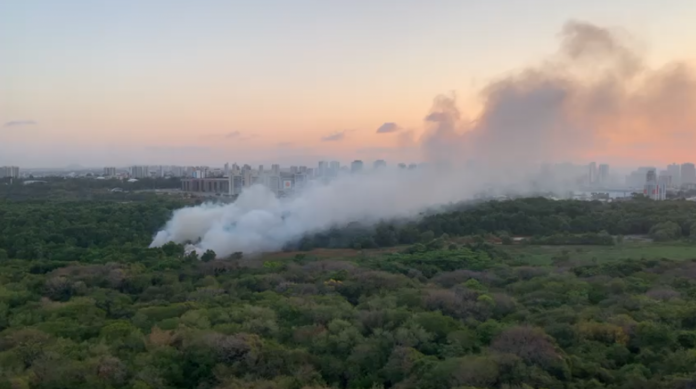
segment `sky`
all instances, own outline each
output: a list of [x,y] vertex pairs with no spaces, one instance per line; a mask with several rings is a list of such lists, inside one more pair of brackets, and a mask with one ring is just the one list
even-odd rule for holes
[[[428,158],[427,138],[441,94],[456,93],[457,114],[475,121],[485,118],[491,95],[489,87],[526,69],[539,69],[559,52],[559,33],[572,20],[630,32],[631,49],[641,58],[645,80],[676,61],[692,64],[696,57],[696,3],[692,0],[564,0],[372,0],[343,1],[285,0],[227,1],[139,0],[0,0],[0,164],[34,167],[127,165],[134,164],[313,163],[320,159],[413,162]],[[644,102],[620,111],[621,121],[608,118],[572,121],[591,127],[594,144],[572,155],[577,159],[602,159],[616,163],[663,163],[696,160],[696,152],[685,146],[696,134],[696,123],[687,112],[695,95],[690,83],[685,87],[666,120],[660,113],[634,115],[637,106],[646,111]],[[630,99],[649,93],[651,86],[637,87]],[[690,68],[680,80],[692,80]],[[467,131],[466,126],[456,125],[454,131]],[[551,145],[562,150],[563,139]],[[631,78],[625,85],[640,83]]]

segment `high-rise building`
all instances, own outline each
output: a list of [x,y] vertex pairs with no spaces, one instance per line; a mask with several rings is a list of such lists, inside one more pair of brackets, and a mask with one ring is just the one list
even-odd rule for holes
[[139,179],[140,178],[145,178],[149,177],[149,166],[132,166],[130,170],[130,173],[131,177]]
[[667,171],[668,173],[671,177],[671,181],[673,186],[677,187],[681,185],[680,165],[676,164],[677,163],[673,163],[667,166]]
[[643,187],[646,181],[646,175],[649,171],[653,171],[657,170],[653,167],[640,167],[635,171],[631,172],[626,178],[626,185],[630,188],[637,189]]
[[316,176],[319,177],[324,177],[328,176],[328,163],[325,161],[320,161],[319,160],[318,165],[316,172]]
[[172,176],[175,177],[184,177],[185,173],[185,168],[180,166],[171,166],[171,170],[170,171]]
[[598,173],[597,182],[604,185],[608,183],[609,181],[609,165],[607,164],[600,164],[598,168]]
[[0,178],[18,178],[20,169],[16,166],[2,166],[4,167],[0,167]]
[[356,160],[351,163],[351,172],[355,173],[358,172],[362,171],[363,167],[363,162],[360,160]]
[[115,177],[116,175],[116,168],[114,167],[104,167],[103,171],[103,175],[106,177]]
[[658,181],[655,170],[649,170],[646,174],[646,178],[644,188],[644,195],[654,200],[665,200],[667,187],[666,183]]
[[399,163],[398,165],[399,169],[406,169],[407,167],[408,166],[404,163]]
[[382,160],[376,160],[373,165],[374,169],[378,169],[386,167],[386,161]]
[[696,166],[692,163],[685,163],[681,165],[680,174],[680,185],[696,184]]
[[673,180],[671,175],[670,175],[668,170],[661,170],[658,174],[657,178],[658,182],[658,183],[662,183],[666,185],[669,188],[673,186]]
[[241,173],[241,169],[240,171],[231,173],[228,178],[229,182],[228,187],[228,195],[237,195],[241,194],[244,186],[243,177],[238,173]]
[[597,182],[598,174],[597,168],[597,164],[595,162],[591,162],[588,166],[588,183],[591,185]]

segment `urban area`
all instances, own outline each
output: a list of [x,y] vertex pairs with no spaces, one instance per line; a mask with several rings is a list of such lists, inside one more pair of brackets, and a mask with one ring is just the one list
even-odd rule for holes
[[[319,161],[316,167],[300,166],[283,167],[274,163],[267,169],[263,164],[255,168],[247,164],[227,163],[222,167],[196,166],[138,165],[127,167],[107,167],[96,169],[77,168],[71,169],[21,169],[17,166],[0,166],[0,179],[20,179],[26,185],[43,183],[45,177],[86,178],[99,180],[114,179],[131,182],[147,178],[176,178],[180,180],[179,192],[203,196],[237,196],[246,188],[256,184],[264,185],[278,196],[284,196],[312,181],[326,182],[343,175],[362,173],[372,170],[387,169],[387,161],[379,159],[368,166],[359,159],[343,165],[338,161]],[[579,199],[600,200],[616,200],[630,198],[638,193],[655,200],[663,200],[696,190],[696,168],[693,163],[671,164],[662,169],[652,166],[639,167],[628,174],[612,173],[609,165],[592,162],[586,165],[566,163],[552,164],[543,164],[534,179],[540,182],[561,182],[577,190],[563,196]],[[427,164],[399,163],[395,168],[401,170],[427,169]]]

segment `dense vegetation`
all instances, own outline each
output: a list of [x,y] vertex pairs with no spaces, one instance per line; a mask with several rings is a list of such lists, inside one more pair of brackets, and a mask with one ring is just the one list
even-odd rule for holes
[[[390,250],[325,250],[320,252],[280,253],[259,258],[195,259],[176,244],[148,250],[150,237],[180,203],[167,197],[150,196],[140,201],[0,201],[0,389],[175,388],[223,389],[250,388],[544,388],[551,389],[638,388],[692,388],[696,383],[696,248],[689,242],[696,209],[695,203],[639,201],[619,204],[561,202],[533,199],[487,203],[425,218],[415,223],[332,231],[336,240],[359,233],[383,247],[409,243]],[[490,245],[481,236],[492,233],[501,236],[527,235],[546,245]],[[615,239],[614,235],[651,234],[658,240],[684,240],[670,243],[630,243]],[[562,246],[561,236],[578,244],[597,243],[594,239],[611,239],[611,245]]]
[[[46,178],[23,180],[11,180],[7,178],[0,178],[0,200],[25,201],[43,200],[48,201],[66,201],[89,200],[107,201],[122,200],[145,200],[149,198],[148,193],[131,193],[135,191],[145,191],[159,189],[176,189],[181,187],[181,180],[177,178],[146,178],[133,182],[117,179],[96,179],[92,177],[76,178],[50,177]],[[118,188],[119,192],[111,192],[111,189]]]
[[465,236],[494,234],[502,238],[513,236],[535,237],[527,243],[548,244],[583,244],[610,245],[614,243],[610,236],[637,235],[648,235],[657,240],[666,241],[696,237],[696,202],[682,200],[678,201],[658,202],[645,199],[610,203],[579,201],[554,201],[542,198],[528,198],[511,201],[493,201],[474,205],[467,203],[452,207],[453,210],[428,215],[417,221],[398,223],[383,223],[373,227],[364,227],[356,224],[347,228],[335,229],[305,237],[295,244],[289,246],[290,249],[310,250],[314,248],[365,248],[388,247],[400,244],[412,244],[423,240],[428,241],[443,234],[454,236]]

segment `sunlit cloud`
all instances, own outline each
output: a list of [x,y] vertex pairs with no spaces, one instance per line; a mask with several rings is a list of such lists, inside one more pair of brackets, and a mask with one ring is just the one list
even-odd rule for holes
[[400,128],[396,123],[390,122],[386,122],[380,126],[376,131],[376,133],[380,134],[384,134],[397,132],[401,129]]
[[348,130],[342,130],[344,131],[339,131],[323,137],[320,139],[325,142],[337,141],[341,141],[345,139]]

